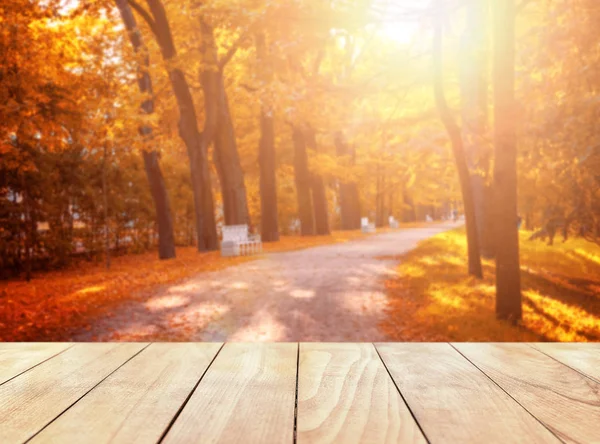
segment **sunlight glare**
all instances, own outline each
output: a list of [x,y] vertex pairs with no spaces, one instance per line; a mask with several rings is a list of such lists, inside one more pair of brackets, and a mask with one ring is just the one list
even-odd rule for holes
[[314,290],[309,290],[295,289],[290,292],[290,295],[295,298],[305,299],[314,297],[316,295],[315,294]]
[[175,308],[187,305],[190,301],[191,298],[177,295],[167,295],[158,298],[152,299],[146,302],[145,307],[150,311],[159,311],[170,308]]
[[420,28],[420,23],[415,17],[411,17],[411,13],[417,11],[422,10],[428,5],[424,2],[416,0],[379,0],[377,8],[382,11],[383,19],[380,28],[383,35],[388,39],[400,45],[407,45],[413,42]]

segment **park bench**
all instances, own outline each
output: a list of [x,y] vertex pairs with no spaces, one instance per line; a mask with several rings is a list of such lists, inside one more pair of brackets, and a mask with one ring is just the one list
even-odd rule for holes
[[291,234],[299,234],[301,231],[301,224],[300,220],[296,218],[297,219],[293,219],[290,223],[289,228]]
[[389,219],[389,224],[390,228],[395,229],[399,228],[399,222],[396,220],[395,220],[394,216],[389,216],[388,221]]
[[249,233],[248,225],[231,225],[222,227],[221,256],[239,256],[257,254],[262,252],[262,242],[259,235],[253,235]]
[[361,231],[364,233],[373,233],[376,231],[375,224],[373,223],[369,223],[368,219],[367,217],[363,217],[362,219],[361,217]]

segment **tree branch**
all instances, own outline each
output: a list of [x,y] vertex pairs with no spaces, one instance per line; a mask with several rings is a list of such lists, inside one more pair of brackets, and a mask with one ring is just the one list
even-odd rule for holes
[[255,92],[259,91],[259,88],[257,87],[251,86],[247,84],[243,83],[239,85],[239,86],[250,92]]
[[221,71],[235,54],[241,45],[248,37],[249,32],[250,28],[241,34],[238,38],[232,45],[227,52],[223,57],[218,63],[218,67]]
[[155,22],[150,13],[145,10],[141,5],[134,0],[127,0],[132,9],[134,9],[142,18],[146,22],[157,39],[158,39],[159,35],[157,27]]

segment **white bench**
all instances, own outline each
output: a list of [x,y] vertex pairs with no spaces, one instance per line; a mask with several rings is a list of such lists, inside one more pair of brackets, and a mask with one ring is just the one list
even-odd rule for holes
[[262,243],[260,235],[253,235],[249,234],[247,225],[222,226],[221,256],[232,256],[249,255],[262,253]]
[[389,224],[390,228],[395,229],[399,228],[399,222],[396,220],[395,220],[394,216],[389,216]]
[[292,220],[289,227],[290,231],[290,233],[295,234],[299,234],[301,231],[301,221],[297,218]]
[[372,233],[376,232],[375,224],[373,223],[369,223],[368,218],[364,217],[362,218],[361,219],[361,231],[364,233]]

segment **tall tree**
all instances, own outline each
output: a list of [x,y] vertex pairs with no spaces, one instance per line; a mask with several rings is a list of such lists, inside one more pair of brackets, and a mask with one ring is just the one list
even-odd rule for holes
[[515,88],[515,17],[516,13],[514,0],[493,1],[494,23],[494,52],[493,63],[494,101],[494,187],[496,212],[494,233],[496,238],[502,241],[496,252],[496,314],[498,318],[519,321],[522,316],[522,307],[520,281],[519,244],[517,221],[517,190]]
[[108,163],[108,140],[106,140],[103,145],[102,175],[102,185],[103,207],[104,242],[105,262],[105,268],[110,270],[110,236],[109,219],[108,196],[107,161]]
[[294,173],[298,207],[298,211],[301,227],[301,235],[305,236],[314,235],[315,233],[314,215],[311,194],[311,177],[308,165],[307,143],[305,132],[299,127],[294,124],[293,129],[294,159]]
[[186,146],[190,163],[190,172],[195,208],[197,243],[198,251],[213,250],[218,248],[216,225],[214,217],[214,205],[207,154],[198,126],[195,106],[191,92],[183,70],[174,63],[177,53],[166,12],[161,0],[146,0],[151,13],[149,13],[133,0],[129,0],[130,5],[145,19],[155,36],[168,70],[168,75],[179,109],[179,135]]
[[[201,77],[206,102],[207,98],[213,103],[206,107],[206,120],[211,122],[213,126],[211,132],[214,137],[214,158],[222,189],[224,219],[226,225],[246,224],[250,222],[248,209],[247,196],[243,170],[241,166],[231,112],[224,81],[223,70],[235,53],[241,41],[234,43],[225,56],[219,60],[215,41],[213,28],[203,20],[200,21],[204,61]],[[203,143],[208,146],[212,140],[207,138]]]
[[[355,230],[360,228],[360,204],[357,183],[353,181],[345,179],[341,179],[339,185],[340,213],[342,230]],[[354,166],[355,160],[355,152],[354,147],[349,146],[341,131],[335,134],[336,155],[340,158],[346,158],[348,162],[348,166]]]
[[445,97],[443,83],[442,42],[443,31],[441,15],[444,11],[442,0],[437,1],[438,6],[435,16],[433,43],[433,71],[435,101],[442,121],[449,135],[459,178],[464,208],[467,235],[468,259],[468,270],[470,274],[479,278],[483,276],[478,241],[476,219],[468,166],[466,160],[460,128],[457,124],[447,104]]
[[[313,171],[310,174],[310,178],[314,213],[315,229],[315,233],[318,235],[330,235],[328,207],[325,184],[322,175],[321,175]],[[312,127],[307,126],[305,133],[305,139],[310,150],[316,155],[318,148],[315,131]]]
[[470,174],[478,238],[481,254],[485,257],[492,257],[494,252],[493,237],[490,228],[492,221],[491,211],[492,207],[492,195],[490,171],[492,149],[486,136],[487,124],[488,93],[487,68],[487,25],[489,13],[489,2],[478,0],[467,0],[467,5],[465,30],[461,39],[460,82],[461,89],[462,135],[465,153]]
[[[272,105],[263,100],[261,104],[260,115],[260,138],[259,145],[260,189],[261,211],[261,237],[264,242],[279,241],[278,215],[276,169],[275,136]],[[256,37],[257,60],[260,72],[258,77],[263,81],[268,83],[271,79],[271,68],[268,64],[268,50],[264,33],[259,33]]]
[[[173,222],[169,198],[159,162],[158,152],[154,150],[144,150],[142,154],[146,173],[155,207],[159,242],[159,259],[165,259],[174,258],[176,254],[173,230]],[[148,96],[141,105],[142,111],[150,116],[154,111],[154,101],[152,97],[152,82],[149,72],[149,58],[144,47],[141,34],[127,0],[115,0],[129,37],[130,41],[135,52],[141,56],[142,63],[138,67],[138,85],[140,92]],[[141,125],[138,132],[145,138],[152,138],[152,128],[147,125]]]

